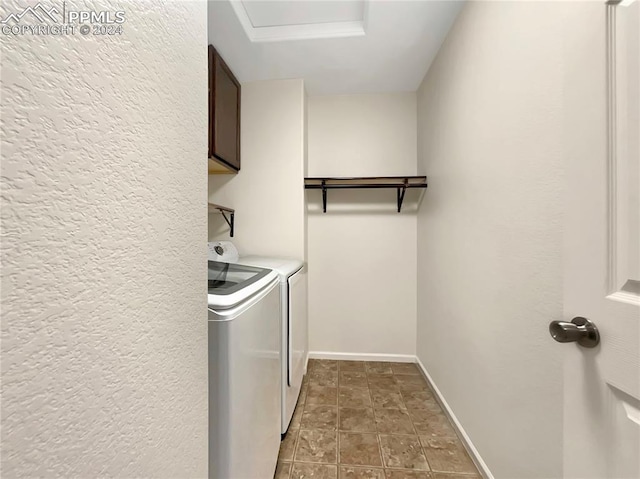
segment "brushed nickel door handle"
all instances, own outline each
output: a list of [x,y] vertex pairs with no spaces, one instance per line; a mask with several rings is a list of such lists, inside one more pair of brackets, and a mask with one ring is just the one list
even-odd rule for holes
[[571,322],[559,321],[552,321],[549,325],[549,331],[554,340],[562,343],[573,342],[577,342],[580,346],[588,348],[594,348],[599,344],[600,340],[599,332],[596,326],[589,320],[583,317],[574,317]]

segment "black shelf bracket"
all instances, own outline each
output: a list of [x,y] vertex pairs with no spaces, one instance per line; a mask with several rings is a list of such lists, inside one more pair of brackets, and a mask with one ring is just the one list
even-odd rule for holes
[[402,205],[408,185],[408,179],[405,179],[404,185],[403,186],[398,188],[397,191],[397,212],[400,214]]
[[230,228],[230,237],[234,237],[234,221],[235,213],[233,212],[229,214],[228,218],[227,215],[225,211],[221,210],[221,213],[223,217],[227,223]]
[[326,213],[327,198],[327,194],[326,181],[324,180],[322,180],[322,197],[323,209],[323,213]]
[[397,212],[400,214],[407,189],[415,188],[419,188],[423,189],[427,188],[427,176],[395,176],[393,177],[311,177],[304,179],[304,185],[305,189],[320,189],[322,193],[322,203],[323,213],[327,213],[327,191],[330,189],[391,189],[396,189],[397,195]]
[[235,210],[224,206],[217,205],[209,202],[209,213],[213,210],[220,212],[230,229],[230,237],[234,237]]

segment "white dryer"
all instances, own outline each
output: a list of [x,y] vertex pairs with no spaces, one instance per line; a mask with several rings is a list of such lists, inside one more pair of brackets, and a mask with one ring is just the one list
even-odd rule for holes
[[304,375],[306,371],[308,358],[307,276],[307,269],[303,261],[292,259],[257,256],[239,256],[238,252],[233,243],[226,241],[209,242],[209,259],[270,269],[278,274],[280,284],[281,318],[280,327],[281,389],[281,434],[286,433],[290,423],[300,392]]

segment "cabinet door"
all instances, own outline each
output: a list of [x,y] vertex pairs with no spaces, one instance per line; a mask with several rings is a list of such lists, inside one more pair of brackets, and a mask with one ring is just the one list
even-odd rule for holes
[[236,171],[240,169],[240,108],[241,88],[239,83],[229,68],[210,44],[209,49],[209,80],[210,84],[209,127],[209,156]]

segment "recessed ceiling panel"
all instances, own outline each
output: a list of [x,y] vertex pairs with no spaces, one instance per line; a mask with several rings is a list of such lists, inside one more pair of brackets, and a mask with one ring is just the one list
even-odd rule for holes
[[304,1],[296,0],[274,1],[242,0],[242,4],[251,23],[254,28],[290,25],[301,25],[343,22],[362,22],[364,18],[364,0],[336,1]]
[[251,42],[274,42],[309,39],[334,38],[361,36],[365,34],[365,20],[368,0],[330,0],[326,1],[304,0],[231,0],[231,5],[247,36]]
[[[209,42],[214,45],[241,83],[252,81],[275,79],[304,78],[306,91],[311,95],[405,91],[416,90],[464,3],[456,0],[432,0],[414,1],[392,0],[371,0],[348,2],[317,0],[247,1],[257,26],[253,25],[241,0],[208,0],[208,22]],[[252,3],[265,3],[266,10],[255,14]],[[362,10],[364,20],[352,20]],[[323,23],[290,23],[302,21],[319,22]],[[298,11],[298,3],[306,8]]]

